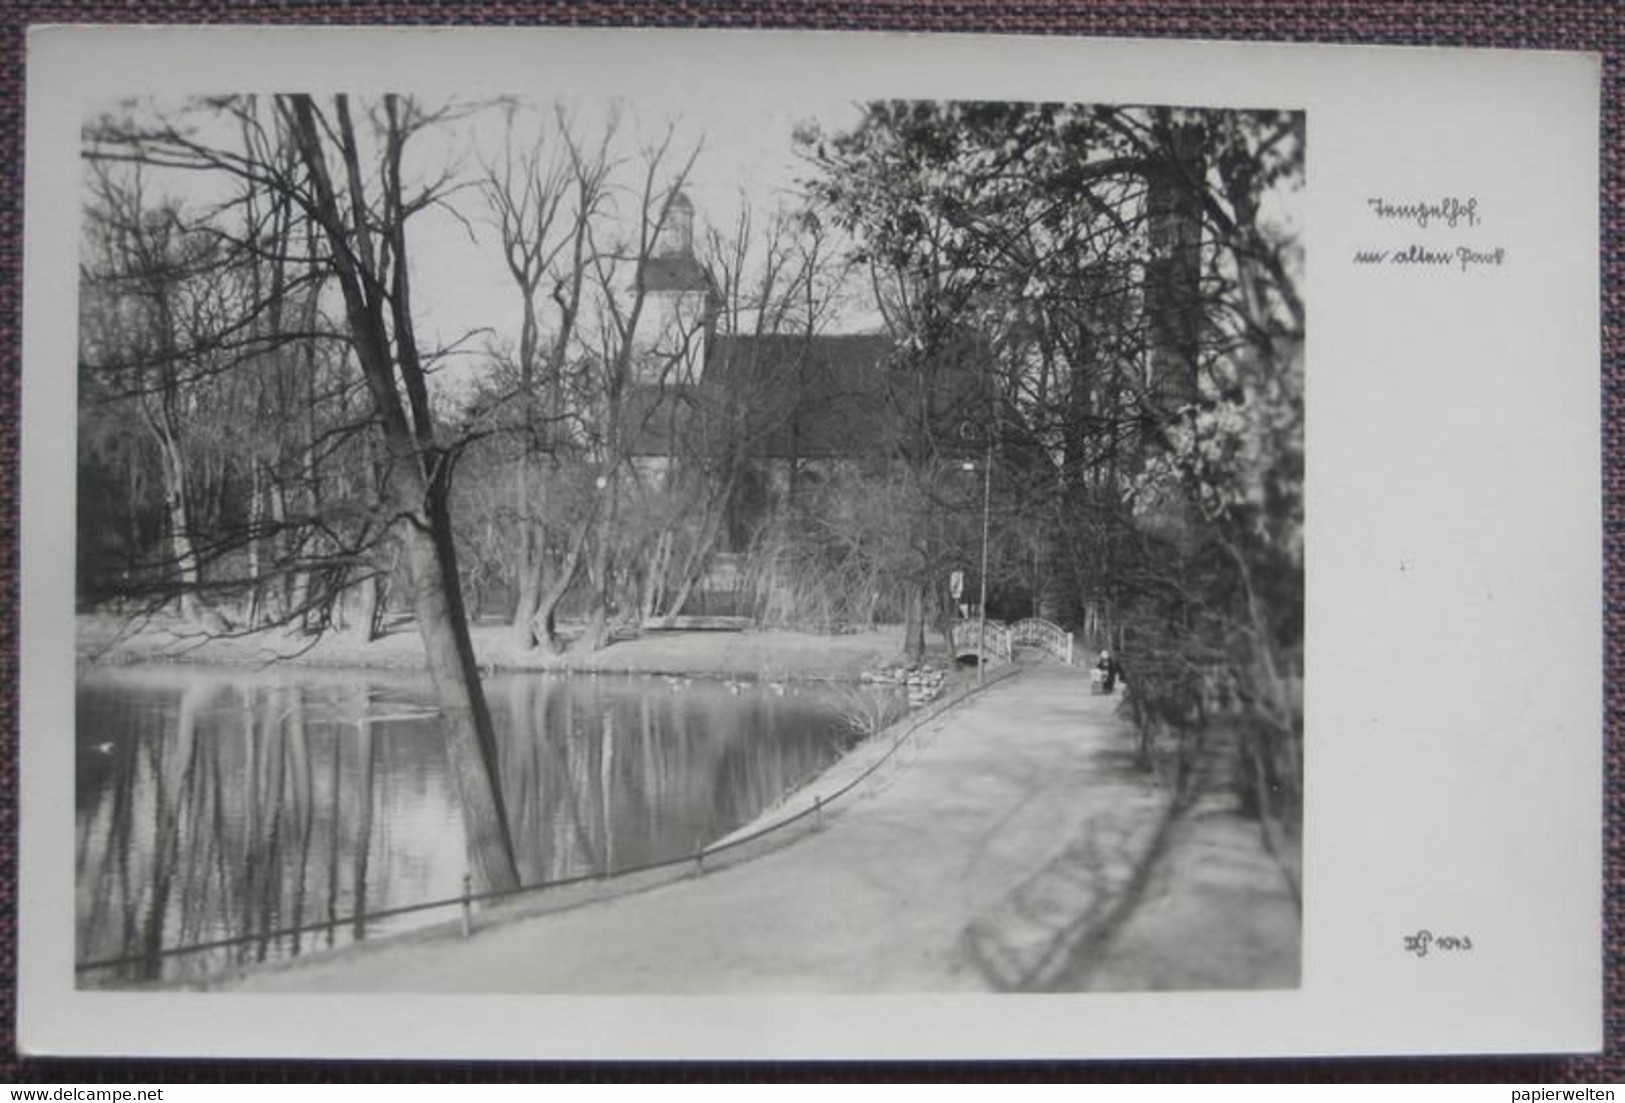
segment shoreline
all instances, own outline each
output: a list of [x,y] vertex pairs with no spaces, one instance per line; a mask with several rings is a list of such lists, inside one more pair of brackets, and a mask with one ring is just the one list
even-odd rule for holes
[[[1021,674],[1023,664],[1011,663],[995,671],[983,682],[968,680],[936,700],[910,711],[849,747],[834,762],[792,786],[752,818],[702,846],[694,853],[641,869],[599,877],[582,877],[565,884],[531,886],[480,907],[467,930],[482,935],[544,917],[595,907],[748,864],[789,848],[824,828],[823,820],[794,826],[814,809],[813,799],[828,791],[834,799],[816,802],[827,810],[829,824],[882,789],[911,763],[899,753],[909,747],[916,753],[932,740],[919,731],[1000,684]],[[461,918],[447,918],[298,956],[231,967],[211,975],[150,982],[145,991],[223,991],[266,977],[288,974],[416,947],[442,945],[467,938]],[[882,775],[876,769],[895,756],[897,765]]]
[[[476,661],[484,674],[536,672],[659,675],[792,681],[859,681],[865,672],[898,663],[902,635],[900,626],[833,635],[779,628],[724,630],[697,628],[660,630],[617,641],[596,652],[577,652],[569,632],[562,652],[522,651],[513,646],[506,623],[484,622],[469,625]],[[76,618],[76,663],[80,670],[154,664],[307,669],[422,670],[426,665],[420,640],[410,620],[392,622],[378,639],[365,642],[352,632],[334,631],[312,638],[276,629],[241,635],[216,636],[174,620],[152,620],[138,626],[114,614],[79,614]]]
[[860,739],[831,764],[786,791],[779,798],[748,821],[701,848],[705,857],[720,856],[767,836],[784,824],[826,808],[833,819],[848,806],[848,801],[862,798],[877,768],[887,760],[895,757],[900,767],[905,761],[901,752],[916,745],[911,742],[922,728],[1004,681],[1019,676],[1023,669],[1022,663],[1010,663],[992,670],[982,682],[969,677],[932,701],[910,709],[882,729]]
[[[1130,730],[1110,699],[1091,695],[1083,673],[1040,662],[1023,666],[1019,691],[998,678],[991,695],[945,705],[914,731],[881,741],[901,751],[823,823],[811,819],[733,851],[709,846],[704,860],[639,872],[613,884],[593,881],[491,909],[464,935],[456,921],[289,962],[216,976],[201,989],[246,993],[672,996],[1292,990],[1301,985],[1302,917],[1289,886],[1234,798],[1216,792],[1179,815],[1168,786],[1132,765]],[[859,774],[867,764],[850,759],[844,769]]]

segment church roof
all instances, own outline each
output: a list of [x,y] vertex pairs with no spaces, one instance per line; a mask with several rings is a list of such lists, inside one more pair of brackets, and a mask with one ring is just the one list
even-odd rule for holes
[[880,455],[889,449],[893,419],[883,364],[895,348],[889,337],[877,335],[751,335],[718,337],[712,342],[705,375],[705,386],[723,391],[728,400],[747,409],[747,421],[755,430],[751,451],[756,456],[778,458],[836,458]]
[[[893,369],[889,361],[897,346],[885,335],[723,335],[710,341],[702,380],[694,385],[638,388],[628,397],[631,437],[638,455],[666,455],[684,451],[683,445],[717,450],[740,442],[754,458],[835,459],[877,458],[894,454],[920,404],[916,399],[920,377]],[[975,385],[973,374],[947,369],[934,377],[928,413],[939,429],[963,417]]]

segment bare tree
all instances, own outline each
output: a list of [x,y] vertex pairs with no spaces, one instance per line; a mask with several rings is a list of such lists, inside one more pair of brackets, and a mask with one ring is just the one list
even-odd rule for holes
[[460,588],[448,496],[456,455],[438,439],[413,320],[410,292],[407,227],[410,218],[441,198],[443,181],[410,193],[402,170],[404,149],[412,136],[437,120],[408,99],[386,95],[371,115],[378,145],[371,173],[363,167],[363,149],[347,95],[336,96],[326,111],[307,95],[278,97],[277,105],[307,174],[298,198],[326,235],[335,278],[344,299],[348,327],[387,453],[386,499],[397,521],[393,527],[445,727],[449,751],[471,835],[471,858],[481,884],[492,890],[517,884],[514,853],[497,776],[497,743],[474,657]]
[[[82,499],[113,514],[91,525],[80,577],[85,596],[116,599],[143,614],[173,605],[191,630],[211,636],[285,625],[319,628],[327,623],[383,525],[364,456],[356,455],[371,423],[358,404],[359,381],[344,370],[345,336],[330,326],[321,302],[326,269],[318,233],[287,193],[251,173],[215,173],[209,161],[152,128],[121,117],[88,128],[85,256],[81,269],[80,430],[93,447],[81,450]],[[242,145],[227,147],[225,164],[258,163],[286,179],[294,163],[289,146],[260,131],[252,100],[234,103]],[[200,189],[173,170],[182,167],[220,177]],[[160,509],[145,497],[152,482],[170,488]],[[109,481],[128,481],[130,495],[109,495]],[[107,521],[127,517],[122,535],[110,537]],[[150,425],[145,447],[131,430]]]
[[512,620],[515,643],[524,650],[539,645],[550,651],[558,649],[553,612],[577,574],[586,526],[578,525],[566,536],[563,555],[549,555],[546,545],[551,511],[550,488],[559,481],[565,451],[571,449],[567,383],[588,274],[588,227],[605,208],[611,163],[608,152],[617,128],[612,116],[594,149],[582,144],[562,106],[553,111],[551,132],[539,124],[528,142],[515,134],[517,112],[510,106],[501,158],[486,165],[482,187],[507,269],[521,303],[513,401],[505,403],[503,421],[520,439],[512,498],[518,539],[515,567],[516,595]]
[[794,451],[796,418],[807,416],[802,393],[809,377],[828,366],[816,361],[814,339],[827,321],[835,274],[823,229],[803,212],[780,210],[761,218],[744,201],[728,230],[707,229],[697,255],[708,275],[713,304],[706,323],[715,339],[708,345],[704,377],[665,397],[659,416],[666,422],[654,436],[667,444],[664,493],[644,577],[643,617],[669,619],[680,613],[706,575],[731,517],[739,511],[741,491],[751,476],[773,464],[785,465],[785,499],[794,499],[799,460]]
[[633,388],[640,385],[657,394],[680,376],[698,320],[676,318],[676,333],[654,333],[646,317],[651,295],[646,273],[661,244],[664,229],[700,150],[697,145],[684,154],[675,149],[675,129],[668,128],[660,140],[645,148],[636,163],[637,176],[630,185],[618,190],[614,198],[628,209],[616,212],[632,229],[624,235],[592,220],[585,227],[594,309],[593,326],[584,334],[587,367],[584,396],[589,409],[588,449],[598,473],[594,484],[601,496],[595,507],[586,569],[591,598],[581,646],[593,651],[608,645],[612,634],[611,614],[619,592],[618,577],[629,559],[622,547],[622,506],[627,482],[636,476],[631,459],[645,418],[658,402],[632,403]]
[[93,171],[85,274],[86,300],[82,306],[81,359],[98,377],[91,400],[113,398],[131,401],[158,455],[168,554],[159,558],[167,574],[154,585],[175,599],[185,621],[221,627],[218,615],[201,602],[203,568],[195,540],[193,471],[196,455],[191,439],[196,425],[202,380],[209,379],[209,358],[215,349],[219,279],[225,263],[215,243],[191,226],[177,204],[150,202],[144,174],[138,169],[122,180],[106,171]]
[[[382,96],[358,121],[351,98],[341,94],[322,104],[309,95],[274,96],[268,115],[254,96],[202,102],[191,119],[161,113],[147,124],[92,127],[87,153],[94,162],[133,164],[193,175],[231,196],[215,209],[207,230],[230,248],[251,254],[268,248],[260,226],[244,224],[239,198],[245,185],[272,210],[293,209],[313,226],[321,266],[327,269],[343,303],[343,339],[368,400],[353,422],[336,426],[304,450],[311,462],[364,426],[379,439],[377,496],[352,532],[344,535],[329,514],[301,518],[305,532],[322,535],[335,549],[312,548],[308,557],[320,562],[329,601],[354,579],[357,565],[385,539],[396,549],[443,718],[450,762],[457,777],[470,839],[470,862],[481,885],[497,890],[516,884],[513,848],[502,804],[493,727],[481,688],[460,591],[448,496],[462,440],[440,431],[430,400],[427,363],[413,324],[408,223],[419,213],[445,201],[455,185],[451,169],[425,182],[412,182],[405,167],[407,146],[416,135],[451,118],[450,110],[430,112],[402,96]],[[273,319],[257,296],[237,310],[234,325],[244,332]],[[239,525],[233,536],[238,546],[263,534]],[[290,338],[283,319],[277,340]]]

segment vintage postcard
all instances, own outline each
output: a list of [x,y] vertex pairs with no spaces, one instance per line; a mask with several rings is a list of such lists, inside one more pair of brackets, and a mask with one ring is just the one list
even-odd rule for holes
[[1601,1046],[1601,571],[1596,58],[1586,55],[836,33],[41,27],[30,34],[23,455],[21,1049],[39,1055],[529,1058],[1100,1058],[1589,1051]]

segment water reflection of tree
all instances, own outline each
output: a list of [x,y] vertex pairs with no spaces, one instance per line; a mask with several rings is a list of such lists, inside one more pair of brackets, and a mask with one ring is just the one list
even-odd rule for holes
[[607,872],[688,854],[749,817],[828,761],[828,748],[814,732],[797,738],[785,718],[794,710],[802,726],[816,726],[814,709],[755,692],[732,696],[719,685],[699,685],[670,692],[656,679],[625,686],[600,681],[586,684],[534,677],[512,679],[507,687],[502,766],[520,866],[527,883]]
[[315,812],[314,776],[303,695],[289,690],[286,694],[287,704],[286,714],[292,761],[292,793],[295,805],[297,871],[294,878],[294,893],[289,925],[296,929],[291,940],[291,952],[296,956],[302,949],[302,929],[306,921],[305,913]]
[[[145,738],[118,740],[114,744],[123,760],[114,772],[106,835],[99,849],[87,847],[81,851],[81,869],[93,853],[100,858],[99,874],[88,893],[91,903],[80,929],[81,952],[141,955],[143,959],[123,972],[123,979],[149,979],[157,974],[157,953],[164,945],[173,900],[188,901],[199,864],[208,862],[208,851],[186,845],[187,825],[198,821],[192,807],[208,787],[199,783],[197,727],[200,713],[208,707],[216,691],[202,683],[182,694],[174,714],[173,739]],[[182,937],[192,928],[181,915],[174,932]],[[87,837],[94,828],[94,816],[86,829]]]
[[550,678],[512,678],[507,695],[508,723],[501,727],[502,774],[507,788],[505,797],[514,820],[516,857],[526,883],[535,884],[603,870],[605,858],[592,805],[591,764],[583,753],[582,726],[573,692],[556,692]]
[[[244,941],[208,959],[214,964],[262,961],[281,952],[297,955],[317,942],[296,930],[324,913],[329,925],[324,942],[333,944],[337,919],[367,909],[375,787],[373,734],[364,693],[353,703],[359,762],[351,786],[344,783],[343,723],[326,722],[322,746],[313,745],[303,689],[243,687],[233,708],[222,683],[203,681],[185,687],[168,709],[126,712],[124,722],[135,730],[114,744],[121,758],[110,772],[110,782],[82,823],[79,850],[82,890],[79,943],[81,958],[131,957],[133,962],[96,980],[144,981],[163,975],[162,949],[234,936]],[[318,759],[326,753],[324,776],[326,794],[318,792]],[[344,822],[353,811],[354,827],[347,833]]]
[[[111,767],[112,784],[105,830],[99,846],[91,845],[101,816],[92,814],[81,827],[77,866],[83,885],[89,883],[88,893],[81,886],[80,899],[79,953],[83,956],[100,952],[103,944],[94,937],[110,923],[117,923],[116,946],[129,947],[136,945],[138,911],[127,903],[133,899],[130,865],[131,849],[128,843],[135,833],[137,776],[139,768],[137,739],[116,740],[110,750],[118,757]],[[85,872],[96,858],[101,858],[100,876],[87,879]],[[81,777],[87,772],[81,764]]]
[[[143,690],[80,722],[87,749],[103,723],[121,733],[107,754],[90,757],[79,817],[79,954],[82,960],[130,956],[131,965],[86,976],[88,983],[125,983],[198,975],[222,967],[305,953],[373,933],[366,911],[453,894],[464,870],[437,866],[434,812],[455,800],[429,716],[399,718],[399,702],[364,686],[334,690],[299,686],[229,685],[201,680],[177,690]],[[509,678],[500,695],[501,766],[523,878],[533,885],[684,856],[752,815],[828,758],[816,708],[755,690],[732,696],[721,686],[532,677]],[[219,951],[161,960],[160,950],[224,938],[241,940]]]

